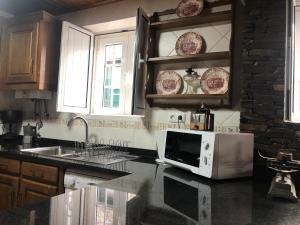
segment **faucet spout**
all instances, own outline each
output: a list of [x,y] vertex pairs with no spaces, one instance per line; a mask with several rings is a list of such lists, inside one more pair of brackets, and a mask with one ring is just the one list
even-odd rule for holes
[[85,142],[88,143],[89,143],[89,139],[88,134],[89,134],[88,129],[88,125],[87,121],[83,118],[79,116],[75,116],[77,117],[74,117],[68,121],[67,126],[70,127],[72,126],[73,121],[78,120],[80,120],[84,123],[85,127]]

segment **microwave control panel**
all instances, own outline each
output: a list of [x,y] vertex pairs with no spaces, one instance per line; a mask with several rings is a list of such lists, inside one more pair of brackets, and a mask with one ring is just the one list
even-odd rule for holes
[[215,137],[216,137],[215,133],[203,133],[202,138],[201,149],[199,171],[199,175],[202,175],[206,177],[210,177],[212,176],[213,160],[215,145]]

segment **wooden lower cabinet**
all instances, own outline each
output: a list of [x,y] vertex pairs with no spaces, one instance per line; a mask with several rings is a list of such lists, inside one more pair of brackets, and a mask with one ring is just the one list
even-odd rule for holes
[[19,185],[19,177],[12,176],[10,175],[0,174],[0,210],[11,209],[13,209],[17,204],[17,200]]
[[47,165],[35,163],[0,157],[0,210],[12,209],[16,207],[34,203],[48,199],[53,196],[57,195],[64,192],[63,183],[64,168],[56,166],[51,165]]
[[58,188],[55,186],[50,185],[37,182],[25,179],[21,179],[20,188],[19,199],[18,206],[22,206],[22,205],[34,203],[48,199],[53,196],[57,195],[58,193]]

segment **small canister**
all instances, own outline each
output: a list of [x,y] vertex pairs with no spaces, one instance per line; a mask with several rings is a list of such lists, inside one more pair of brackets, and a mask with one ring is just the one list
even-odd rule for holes
[[23,135],[24,133],[23,140],[23,145],[31,145],[33,141],[33,138],[37,137],[36,136],[36,127],[34,126],[32,126],[29,124],[25,126],[23,126]]
[[214,114],[211,114],[209,109],[202,105],[201,108],[194,113],[191,114],[191,116],[190,129],[194,130],[209,131],[213,131],[214,129]]

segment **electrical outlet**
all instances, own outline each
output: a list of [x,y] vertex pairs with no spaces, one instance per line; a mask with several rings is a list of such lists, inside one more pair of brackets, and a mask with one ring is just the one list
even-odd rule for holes
[[178,123],[178,118],[179,117],[181,116],[182,118],[179,122],[182,123],[184,123],[186,121],[186,117],[185,113],[170,113],[168,117],[168,122],[173,123]]

